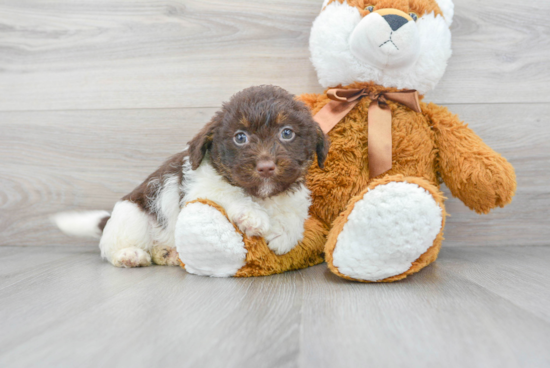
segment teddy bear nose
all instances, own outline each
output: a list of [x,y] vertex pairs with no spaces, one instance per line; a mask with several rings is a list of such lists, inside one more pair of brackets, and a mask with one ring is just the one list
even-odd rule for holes
[[274,175],[275,171],[275,164],[273,161],[269,160],[264,160],[257,163],[256,169],[260,175],[260,176],[268,178]]
[[388,14],[383,16],[383,17],[390,26],[393,32],[397,30],[409,21],[405,18],[401,16],[393,14]]

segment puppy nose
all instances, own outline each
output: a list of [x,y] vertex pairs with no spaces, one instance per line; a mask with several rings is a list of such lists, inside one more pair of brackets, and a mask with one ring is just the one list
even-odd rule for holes
[[393,14],[386,14],[388,15],[383,15],[383,17],[390,26],[393,32],[397,30],[405,24],[409,22],[409,20],[399,15]]
[[260,176],[265,177],[270,177],[274,175],[275,171],[275,164],[273,161],[269,160],[264,160],[257,163],[256,169],[260,175]]

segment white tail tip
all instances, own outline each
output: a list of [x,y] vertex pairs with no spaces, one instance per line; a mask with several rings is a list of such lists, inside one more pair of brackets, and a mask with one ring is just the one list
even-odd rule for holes
[[52,221],[58,226],[61,231],[70,236],[85,237],[100,238],[102,233],[98,225],[99,225],[102,219],[111,215],[106,211],[88,211],[84,212],[64,212],[51,216]]

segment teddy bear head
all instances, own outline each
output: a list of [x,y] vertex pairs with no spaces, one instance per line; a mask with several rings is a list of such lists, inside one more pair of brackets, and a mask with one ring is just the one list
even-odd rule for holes
[[310,37],[311,60],[317,72],[320,84],[325,88],[351,84],[355,82],[373,82],[386,87],[416,89],[423,94],[434,88],[444,73],[451,50],[451,37],[450,28],[454,9],[452,0],[324,0],[322,10],[313,24]]

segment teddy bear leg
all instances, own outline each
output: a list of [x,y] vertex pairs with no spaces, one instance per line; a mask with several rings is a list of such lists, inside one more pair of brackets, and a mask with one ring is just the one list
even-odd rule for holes
[[245,266],[240,269],[235,276],[240,277],[263,276],[285,272],[309,267],[324,262],[324,249],[328,230],[322,224],[318,219],[311,217],[304,222],[304,232],[303,239],[292,249],[288,253],[281,255],[276,255],[267,245],[263,238],[256,237],[250,238],[245,236],[244,239],[247,250],[246,262]]
[[443,203],[444,198],[438,187],[421,178],[396,175],[382,178],[374,181],[361,193],[350,200],[346,209],[337,219],[329,234],[325,250],[327,263],[332,272],[346,279],[367,282],[383,282],[396,281],[420,270],[435,260],[439,251],[443,237],[443,229],[446,215]]
[[181,266],[193,274],[217,277],[239,277],[264,276],[307,267],[324,262],[323,254],[327,231],[318,220],[311,218],[306,220],[303,240],[296,245],[291,251],[283,255],[276,255],[267,245],[264,239],[260,237],[249,237],[243,234],[228,218],[224,210],[215,203],[207,200],[198,200],[188,204],[179,214],[175,234],[176,246],[180,259]]

